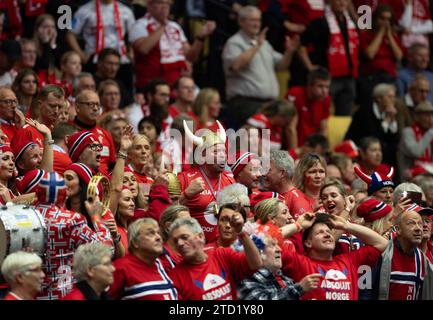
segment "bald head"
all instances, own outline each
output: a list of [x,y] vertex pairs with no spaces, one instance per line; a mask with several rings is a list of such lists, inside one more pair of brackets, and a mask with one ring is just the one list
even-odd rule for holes
[[397,233],[397,237],[401,243],[407,247],[417,246],[421,244],[423,231],[423,221],[421,215],[414,211],[405,211],[400,215],[396,218]]

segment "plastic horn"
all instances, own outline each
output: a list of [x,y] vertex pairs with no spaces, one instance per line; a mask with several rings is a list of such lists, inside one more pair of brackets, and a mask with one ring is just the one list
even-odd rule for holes
[[187,125],[185,120],[183,120],[184,129],[186,134],[190,140],[192,140],[195,145],[200,146],[204,143],[203,138],[195,136],[190,130],[188,126]]

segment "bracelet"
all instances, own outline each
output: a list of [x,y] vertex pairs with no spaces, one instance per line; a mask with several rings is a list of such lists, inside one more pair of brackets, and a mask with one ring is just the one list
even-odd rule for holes
[[127,159],[127,154],[124,153],[120,151],[117,153],[117,157],[122,159],[125,160]]
[[300,226],[299,222],[295,222],[295,226],[296,226],[298,232],[302,230],[303,229],[301,225]]
[[241,231],[238,235],[238,236],[240,239],[244,239],[244,238],[248,237],[248,235],[245,231]]
[[114,244],[116,245],[120,242],[121,238],[121,234],[119,232],[115,238],[113,238],[113,239]]
[[43,140],[43,144],[46,145],[53,145],[54,144],[54,140],[50,139],[52,140]]

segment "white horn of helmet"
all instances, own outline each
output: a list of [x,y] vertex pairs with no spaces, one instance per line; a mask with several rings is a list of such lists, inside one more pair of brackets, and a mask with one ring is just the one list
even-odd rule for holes
[[216,120],[219,130],[218,131],[218,135],[222,142],[225,144],[227,138],[226,133],[224,128],[218,120]]
[[185,120],[183,120],[184,129],[186,134],[189,139],[193,141],[194,144],[198,146],[202,146],[204,142],[203,139],[203,138],[195,136],[191,131],[187,125]]

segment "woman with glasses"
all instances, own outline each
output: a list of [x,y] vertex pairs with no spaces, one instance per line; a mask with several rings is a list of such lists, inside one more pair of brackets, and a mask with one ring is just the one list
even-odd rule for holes
[[73,290],[61,300],[110,300],[110,299],[105,290],[113,283],[114,279],[113,274],[115,270],[111,260],[111,253],[109,248],[105,245],[101,243],[90,243],[79,246],[75,253],[73,261],[73,272],[76,279],[78,281]]
[[19,72],[12,85],[12,89],[15,93],[18,100],[18,104],[17,108],[30,117],[30,113],[29,111],[38,94],[39,83],[39,79],[37,73],[30,69],[24,69]]
[[384,4],[378,6],[374,12],[372,17],[373,27],[371,30],[365,30],[361,32],[360,39],[361,64],[360,71],[362,72],[361,79],[361,87],[360,98],[370,97],[374,86],[379,83],[394,83],[397,76],[397,65],[401,60],[403,56],[403,52],[401,42],[399,36],[395,30],[393,9],[388,5]]

